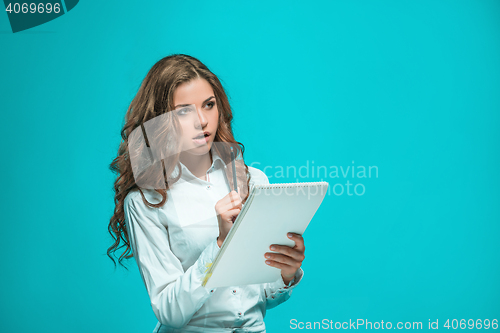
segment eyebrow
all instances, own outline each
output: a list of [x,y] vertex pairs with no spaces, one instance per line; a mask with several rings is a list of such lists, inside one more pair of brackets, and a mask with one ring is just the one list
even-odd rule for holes
[[[192,104],[180,104],[178,105],[177,105],[173,108],[181,107],[185,107],[190,105]],[[204,104],[213,98],[214,98],[216,97],[212,96],[208,98],[205,101],[204,100],[202,104]]]

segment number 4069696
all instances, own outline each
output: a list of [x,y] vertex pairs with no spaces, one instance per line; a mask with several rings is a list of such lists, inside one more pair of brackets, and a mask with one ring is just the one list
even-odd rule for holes
[[459,320],[455,319],[452,320],[448,319],[443,326],[449,329],[486,329],[498,329],[498,320],[494,318],[491,322],[488,318],[483,320],[479,319],[475,320],[471,319],[468,320],[464,319]]
[[6,8],[6,11],[10,13],[14,12],[15,13],[53,13],[58,13],[61,11],[61,7],[60,3],[53,3],[55,4],[47,3],[9,3]]

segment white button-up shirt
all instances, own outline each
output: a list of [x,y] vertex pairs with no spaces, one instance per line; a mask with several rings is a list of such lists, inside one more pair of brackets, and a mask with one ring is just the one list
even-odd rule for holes
[[[303,270],[299,268],[290,286],[286,287],[281,277],[275,282],[271,283],[224,287],[209,289],[201,285],[202,281],[220,249],[216,240],[219,234],[219,229],[214,205],[231,191],[224,171],[225,165],[214,149],[211,149],[213,162],[207,173],[211,182],[197,178],[181,163],[182,177],[167,190],[167,202],[160,208],[151,208],[145,205],[138,190],[131,191],[124,200],[125,220],[131,246],[136,262],[150,298],[153,311],[159,321],[153,332],[157,333],[174,332],[265,332],[264,318],[267,310],[280,304],[290,298],[293,288],[302,280]],[[270,184],[267,177],[261,170],[248,166],[251,175],[250,184]],[[152,190],[142,190],[149,203],[157,203],[161,201],[161,195]]]

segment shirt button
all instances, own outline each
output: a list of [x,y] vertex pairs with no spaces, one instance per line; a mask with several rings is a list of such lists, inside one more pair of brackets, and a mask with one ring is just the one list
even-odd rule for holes
[[243,314],[240,312],[238,312],[238,315],[241,316]]
[[234,293],[232,294],[236,294],[236,290],[231,291]]
[[209,185],[207,185],[206,189],[210,189],[212,187]]
[[211,290],[211,293],[215,292],[213,291],[215,290]]

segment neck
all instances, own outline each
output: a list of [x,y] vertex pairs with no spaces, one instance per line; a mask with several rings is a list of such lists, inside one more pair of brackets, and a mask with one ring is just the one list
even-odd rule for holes
[[203,155],[195,155],[184,151],[180,154],[179,158],[180,162],[186,166],[192,174],[198,178],[206,180],[206,173],[212,164],[212,157],[210,151]]

